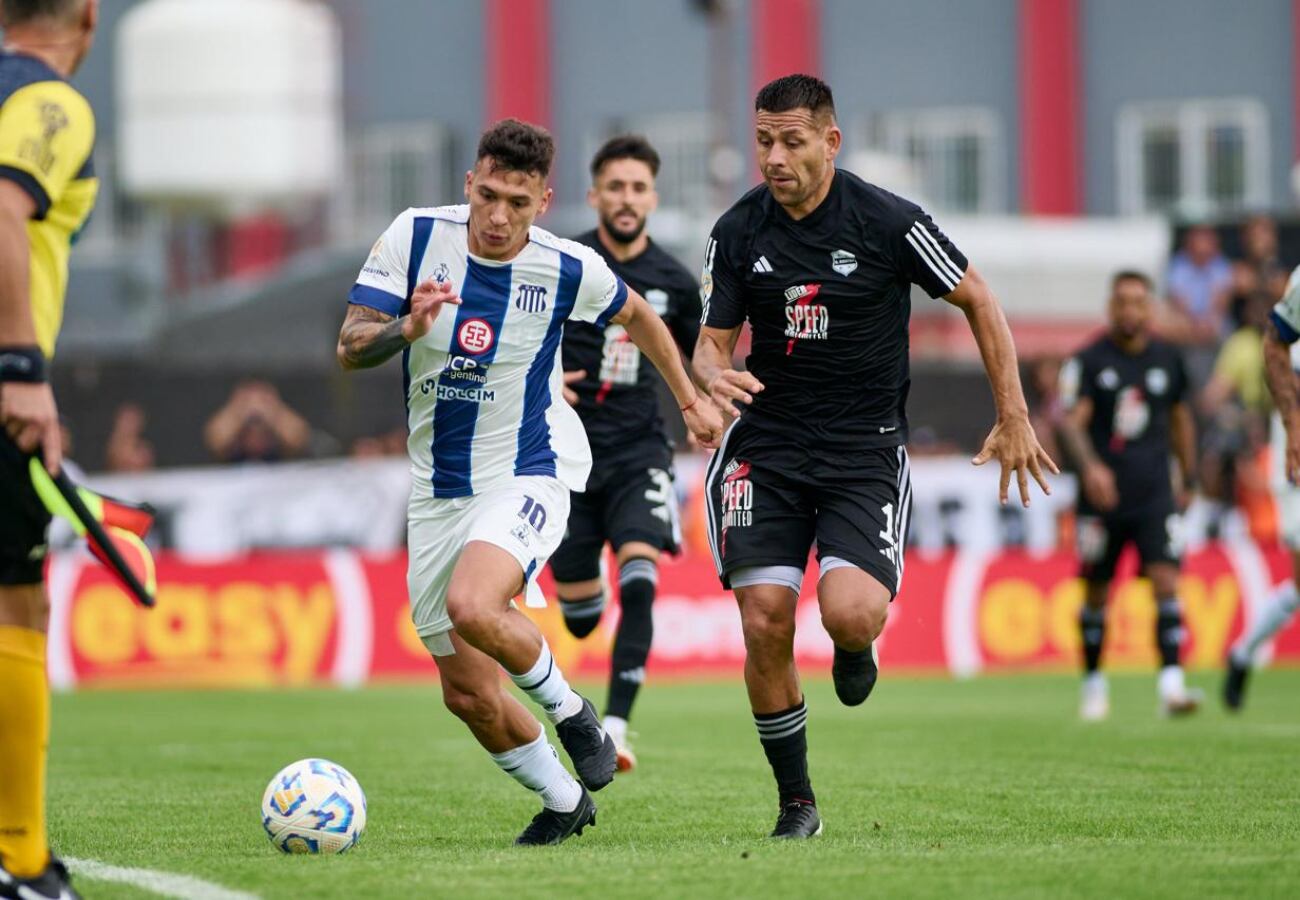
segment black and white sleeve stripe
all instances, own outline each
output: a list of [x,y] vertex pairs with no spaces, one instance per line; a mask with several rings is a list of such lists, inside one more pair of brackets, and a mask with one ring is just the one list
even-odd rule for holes
[[933,297],[945,296],[955,290],[964,276],[968,261],[923,212],[919,218],[914,219],[904,235],[906,246],[903,250],[903,270],[911,281],[921,286]]

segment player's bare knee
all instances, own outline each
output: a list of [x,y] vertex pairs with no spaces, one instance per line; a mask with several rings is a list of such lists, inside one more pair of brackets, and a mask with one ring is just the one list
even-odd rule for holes
[[481,600],[477,593],[464,584],[453,582],[448,591],[446,605],[448,614],[457,632],[473,644],[476,638],[489,632],[500,612]]
[[1166,600],[1176,597],[1178,588],[1178,570],[1176,566],[1170,565],[1155,565],[1150,567],[1148,574],[1151,581],[1154,594],[1157,600]]
[[746,646],[751,652],[755,650],[778,649],[792,646],[795,629],[794,609],[787,598],[752,594],[741,598],[741,620]]
[[883,629],[888,613],[888,601],[883,604],[868,601],[854,606],[844,605],[829,607],[823,607],[821,615],[823,626],[837,647],[856,650],[864,648],[875,640]]

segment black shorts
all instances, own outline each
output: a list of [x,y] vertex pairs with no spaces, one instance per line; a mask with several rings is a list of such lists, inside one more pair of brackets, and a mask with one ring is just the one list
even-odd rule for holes
[[664,551],[676,553],[681,541],[680,517],[673,481],[671,449],[662,444],[623,462],[595,466],[585,492],[571,494],[571,507],[565,538],[550,560],[552,574],[558,582],[579,582],[599,578],[601,552],[607,541],[616,552],[629,542],[644,542]]
[[1076,540],[1080,563],[1080,576],[1088,582],[1097,583],[1108,582],[1113,578],[1120,555],[1129,542],[1135,545],[1142,567],[1154,563],[1169,563],[1177,565],[1180,561],[1179,518],[1172,499],[1168,498],[1147,504],[1139,509],[1103,514],[1084,506],[1079,506],[1076,517]]
[[43,581],[43,569],[47,547],[47,531],[51,517],[32,486],[28,466],[28,459],[4,432],[0,430],[0,585],[33,585]]
[[715,565],[724,587],[731,589],[730,575],[743,568],[779,566],[804,569],[815,540],[819,563],[835,557],[869,573],[895,596],[901,586],[904,564],[903,556],[911,508],[910,468],[905,447],[868,448],[855,455],[854,474],[838,478],[794,472],[764,464],[762,450],[728,449],[744,442],[731,440],[741,426],[740,421],[730,429],[707,468],[706,481],[709,533]]

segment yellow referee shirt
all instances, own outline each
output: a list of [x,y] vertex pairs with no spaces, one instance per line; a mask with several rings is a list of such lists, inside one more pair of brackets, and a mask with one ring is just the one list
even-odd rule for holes
[[52,357],[62,319],[71,245],[91,214],[98,188],[91,160],[95,129],[94,117],[88,102],[50,67],[35,58],[18,53],[0,52],[0,176],[18,184],[32,197],[36,209],[27,226],[30,249],[30,300],[38,342],[46,357]]

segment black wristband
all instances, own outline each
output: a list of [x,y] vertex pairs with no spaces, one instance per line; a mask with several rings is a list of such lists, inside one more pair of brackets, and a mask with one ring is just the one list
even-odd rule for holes
[[0,382],[43,383],[46,379],[46,363],[44,355],[38,346],[0,346]]

